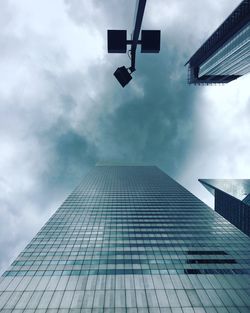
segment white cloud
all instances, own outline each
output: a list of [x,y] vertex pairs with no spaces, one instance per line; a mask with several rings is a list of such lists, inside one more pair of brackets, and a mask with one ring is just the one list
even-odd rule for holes
[[248,86],[250,85],[250,75],[247,75],[229,84],[222,86],[201,87],[201,92],[196,104],[197,123],[196,128],[197,132],[190,147],[190,151],[188,155],[186,164],[183,168],[180,180],[195,193],[203,198],[207,203],[211,205],[211,197],[202,192],[198,182],[192,179],[194,174],[199,178],[250,178],[250,166],[249,162],[250,148],[249,141],[250,143],[250,98]]
[[148,1],[145,14],[144,25],[147,24],[151,25],[156,29],[161,29],[163,33],[164,38],[167,45],[176,46],[182,50],[188,50],[188,54],[195,52],[200,46],[235,8],[240,2],[239,0],[222,0],[218,1],[210,0],[195,1],[179,0],[171,0],[167,1],[161,0],[156,0],[152,1]]

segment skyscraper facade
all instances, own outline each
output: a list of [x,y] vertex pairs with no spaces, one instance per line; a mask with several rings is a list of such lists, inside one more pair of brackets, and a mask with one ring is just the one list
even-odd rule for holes
[[188,61],[189,67],[188,82],[191,84],[202,84],[227,83],[249,72],[250,70],[250,0],[243,0],[240,4],[206,41],[195,53]]
[[199,181],[214,195],[215,199],[215,211],[221,215],[247,235],[250,236],[250,179],[200,179]]
[[155,166],[96,166],[85,178],[20,254],[0,280],[0,312],[31,313],[69,313],[115,313],[247,313],[250,309],[250,238],[244,234]]

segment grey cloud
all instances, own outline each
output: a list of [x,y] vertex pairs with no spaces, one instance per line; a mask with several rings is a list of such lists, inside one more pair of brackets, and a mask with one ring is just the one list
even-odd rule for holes
[[[161,55],[152,57],[146,61],[142,61],[138,62],[138,74],[136,71],[134,81],[140,81],[144,94],[136,99],[124,99],[123,103],[119,106],[113,114],[103,121],[102,132],[103,142],[108,142],[108,146],[113,148],[105,151],[107,157],[114,153],[127,159],[133,158],[136,162],[148,162],[155,163],[164,167],[170,173],[175,174],[178,169],[178,165],[182,160],[189,141],[192,135],[195,124],[193,120],[193,101],[196,95],[195,90],[186,85],[186,73],[182,63],[178,69],[182,73],[179,79],[170,81],[169,76],[176,71],[175,56],[176,51],[173,52],[165,50]],[[143,68],[143,77],[140,73],[140,68]]]
[[[129,22],[133,23],[135,7],[136,1],[126,0],[120,0],[119,3],[115,0],[104,1],[100,0],[94,0],[90,3],[82,0],[64,0],[69,16],[79,25],[87,25],[93,30],[99,29],[100,30],[103,25],[110,25],[109,28],[112,29],[116,29],[118,26],[118,29],[128,29]],[[105,33],[106,36],[106,30],[102,29]]]

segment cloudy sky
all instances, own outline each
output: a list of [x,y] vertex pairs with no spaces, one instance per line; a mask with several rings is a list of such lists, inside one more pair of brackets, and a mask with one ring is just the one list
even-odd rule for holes
[[117,66],[130,65],[127,55],[108,55],[106,45],[106,29],[127,29],[130,35],[133,29],[136,0],[21,0],[1,1],[0,10],[0,223],[0,273],[4,270],[24,247],[90,168],[99,160],[124,160],[128,162],[144,162],[157,165],[195,194],[209,204],[213,203],[210,194],[198,183],[197,178],[250,178],[250,99],[249,95],[250,75],[243,77],[225,86],[198,87],[187,85],[187,70],[184,66],[186,61],[238,4],[240,0],[148,0],[143,23],[143,29],[162,29],[162,47],[159,55],[137,55],[137,70],[132,81],[126,88],[122,89],[112,75]]

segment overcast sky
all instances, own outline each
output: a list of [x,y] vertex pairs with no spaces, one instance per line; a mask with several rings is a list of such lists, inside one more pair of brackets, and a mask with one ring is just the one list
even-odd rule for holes
[[145,162],[157,165],[200,198],[212,205],[212,196],[198,183],[197,178],[250,178],[250,99],[249,94],[250,74],[224,86],[199,87],[187,85],[187,69],[183,66],[189,58],[240,2],[239,0],[148,0],[143,25],[143,29],[160,29],[162,33],[162,47],[159,55],[137,55],[137,69],[130,84],[123,90],[112,75],[117,66],[130,65],[127,55],[107,55],[106,29],[127,29],[129,35],[133,29],[136,0],[21,0],[5,0],[0,3],[0,206],[0,272],[4,271],[90,168],[99,160],[123,160],[127,162]]

